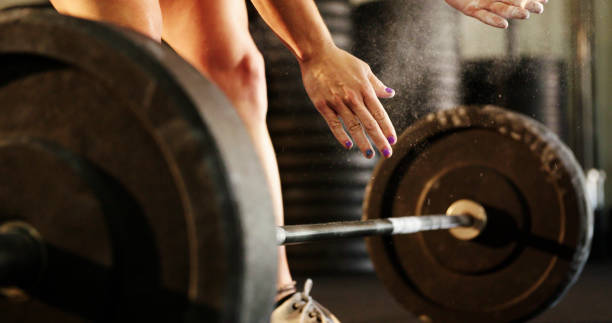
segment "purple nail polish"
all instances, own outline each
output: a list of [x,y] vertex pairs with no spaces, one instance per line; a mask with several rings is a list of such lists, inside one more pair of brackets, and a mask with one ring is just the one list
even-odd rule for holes
[[389,144],[393,145],[396,141],[396,138],[394,136],[390,136],[386,139],[388,139]]
[[371,149],[367,149],[366,152],[366,156],[367,158],[371,158],[373,155],[373,151]]
[[347,149],[352,147],[352,143],[351,141],[347,141],[346,140],[345,145]]
[[382,154],[386,157],[389,157],[391,153],[391,152],[388,148],[384,148],[382,152],[384,153]]
[[388,93],[392,93],[395,91],[391,88],[388,87],[384,90]]

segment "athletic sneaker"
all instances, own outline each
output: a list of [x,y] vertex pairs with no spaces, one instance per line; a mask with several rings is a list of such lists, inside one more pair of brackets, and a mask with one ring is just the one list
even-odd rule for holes
[[329,310],[322,306],[309,295],[313,284],[311,279],[307,279],[304,287],[304,291],[291,294],[279,302],[280,303],[272,313],[271,318],[271,323],[338,323],[340,322]]

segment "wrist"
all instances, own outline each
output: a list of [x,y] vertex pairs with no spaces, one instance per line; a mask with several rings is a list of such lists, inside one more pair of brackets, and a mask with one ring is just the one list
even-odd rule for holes
[[321,58],[329,56],[329,53],[333,51],[338,49],[331,39],[330,40],[322,41],[314,43],[306,47],[298,53],[297,52],[296,58],[300,64],[304,64],[314,60],[317,60]]

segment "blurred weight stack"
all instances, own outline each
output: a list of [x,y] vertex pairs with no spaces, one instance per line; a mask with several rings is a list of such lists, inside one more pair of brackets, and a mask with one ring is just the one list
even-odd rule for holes
[[519,57],[521,58],[469,60],[463,63],[462,74],[462,104],[493,104],[525,114],[540,121],[559,136],[567,144],[570,134],[568,119],[567,88],[567,65],[563,60],[543,57]]
[[430,112],[455,107],[459,102],[460,72],[458,49],[458,13],[443,1],[401,0],[383,0],[364,3],[357,7],[354,15],[355,27],[355,42],[354,51],[356,55],[370,64],[373,70],[386,85],[395,89],[397,94],[394,98],[383,102],[399,134],[416,119]]
[[[361,218],[361,206],[365,188],[376,160],[366,160],[356,147],[347,152],[334,138],[325,122],[312,104],[303,87],[299,66],[295,58],[257,14],[250,14],[250,28],[254,38],[266,61],[266,70],[269,100],[268,125],[277,155],[282,184],[286,224],[296,224],[346,220],[356,220]],[[287,247],[291,268],[294,273],[305,273],[337,271],[359,272],[371,271],[371,265],[362,240],[344,240],[331,243],[317,243]],[[320,0],[316,2],[337,46],[349,50],[352,45],[351,5],[346,0]]]

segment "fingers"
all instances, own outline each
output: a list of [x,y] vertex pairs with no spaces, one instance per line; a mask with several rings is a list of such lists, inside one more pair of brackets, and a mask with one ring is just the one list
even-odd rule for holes
[[362,152],[365,157],[369,159],[374,156],[374,152],[372,147],[357,116],[346,106],[342,100],[339,99],[335,102],[334,107],[336,111],[340,116],[344,122],[346,128],[349,132],[355,142]]
[[392,145],[395,144],[397,137],[395,130],[391,121],[386,111],[378,99],[373,91],[370,89],[363,93],[363,100],[372,117],[377,123],[388,143]]
[[391,145],[397,141],[395,130],[387,113],[377,97],[388,98],[394,96],[394,91],[386,86],[377,78],[373,75],[367,64],[347,53],[343,52],[340,58],[348,59],[348,66],[354,68],[354,72],[346,74],[335,74],[329,75],[330,80],[326,80],[327,86],[310,87],[310,78],[304,76],[307,91],[317,109],[326,121],[335,138],[345,147],[349,150],[354,144],[359,147],[363,155],[367,158],[374,157],[373,143],[383,156],[389,158],[392,154]]
[[543,4],[548,2],[548,0],[501,0],[493,1],[489,0],[480,2],[473,6],[469,7],[466,13],[491,26],[504,29],[508,27],[508,23],[507,19],[528,19],[531,13],[541,14],[544,10]]
[[509,5],[501,2],[494,2],[489,8],[490,11],[504,18],[509,19],[525,19],[529,18],[529,10],[525,9],[518,6]]
[[332,133],[337,140],[347,149],[352,148],[353,144],[351,140],[345,131],[335,111],[333,111],[325,102],[321,102],[315,105],[316,108],[323,117],[328,125]]
[[483,9],[479,9],[473,13],[473,17],[474,17],[483,22],[489,25],[494,27],[506,29],[508,26],[508,21],[502,17],[487,10]]
[[[314,105],[326,121],[334,136],[345,148],[349,149],[354,145],[346,132],[347,131],[366,158],[373,158],[374,152],[370,140],[373,142],[383,156],[387,158],[392,155],[392,150],[391,145],[397,141],[397,136],[395,130],[387,113],[378,98],[375,91],[375,87],[367,85],[362,89],[363,93],[347,90],[343,97],[335,95],[334,99],[321,101]],[[375,78],[370,78],[371,83]],[[341,117],[344,127],[340,121]]]
[[[346,104],[358,118],[363,128],[368,134],[373,142],[379,150],[382,155],[387,158],[392,155],[392,150],[388,140],[378,123],[364,104],[362,96],[351,92],[345,100]],[[386,113],[383,113],[381,117],[379,114],[380,119],[384,122],[386,117]]]
[[542,3],[546,3],[549,1],[547,0],[541,0],[537,1],[530,1],[523,7],[533,13],[540,14],[542,14],[544,11],[544,7],[542,4]]
[[[389,98],[395,96],[395,92],[392,88],[387,87],[371,72],[368,77],[372,86],[374,91],[368,88],[366,88],[363,94],[365,104],[367,108],[380,127],[389,144],[395,144],[397,137],[394,127],[386,111],[377,97],[384,97]],[[382,90],[384,87],[384,93],[391,95],[385,96],[381,95]]]
[[390,98],[394,97],[395,93],[395,91],[391,88],[384,85],[373,73],[369,73],[368,80],[369,78],[370,83],[374,89],[375,92],[377,97],[382,98]]
[[501,2],[505,3],[512,6],[520,8],[523,8],[533,13],[540,14],[544,11],[544,8],[542,4],[547,2],[547,0],[502,0]]

